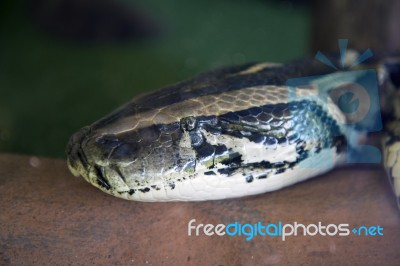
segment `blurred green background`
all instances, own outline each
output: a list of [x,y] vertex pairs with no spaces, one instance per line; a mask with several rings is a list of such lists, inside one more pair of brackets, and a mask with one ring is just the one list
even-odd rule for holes
[[[258,61],[271,61],[282,62],[302,56],[308,52],[309,22],[309,12],[305,6],[283,1],[239,0],[207,0],[199,1],[171,0],[111,1],[117,4],[138,11],[158,28],[158,33],[153,36],[121,41],[109,40],[80,40],[55,34],[38,22],[45,12],[53,12],[49,7],[34,17],[29,5],[39,2],[18,0],[10,1],[6,0],[0,4],[0,148],[0,152],[8,152],[55,157],[64,157],[65,146],[71,134],[80,128],[95,121],[137,94],[157,89],[190,77],[200,72],[223,66]],[[85,13],[81,11],[80,16],[86,17]],[[46,23],[53,25],[50,19]]]

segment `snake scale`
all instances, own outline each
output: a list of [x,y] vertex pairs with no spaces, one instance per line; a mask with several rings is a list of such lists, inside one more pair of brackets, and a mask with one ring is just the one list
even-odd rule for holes
[[[380,95],[382,108],[369,106],[369,112],[377,112],[382,109],[385,127],[382,140],[382,158],[397,199],[400,195],[400,89],[400,61],[394,58],[384,58],[349,69],[350,52],[342,70],[336,70],[313,59],[307,58],[285,64],[267,63],[258,63],[219,69],[149,94],[138,96],[109,115],[82,129],[72,136],[67,147],[68,167],[75,176],[81,175],[86,181],[105,192],[124,199],[144,201],[187,201],[212,200],[246,196],[276,190],[327,172],[337,165],[343,164],[348,158],[350,149],[356,150],[359,141],[366,132],[347,123],[351,116],[341,109],[339,102],[346,98],[337,98],[333,92],[337,89],[337,82],[346,77],[347,82],[340,85],[344,91],[352,84],[357,84],[363,69],[373,69]],[[311,83],[295,86],[294,94],[287,82],[304,77],[315,77]],[[360,96],[358,106],[369,101]],[[339,58],[331,57],[332,63],[341,64]],[[347,103],[351,106],[355,101],[347,99]]]

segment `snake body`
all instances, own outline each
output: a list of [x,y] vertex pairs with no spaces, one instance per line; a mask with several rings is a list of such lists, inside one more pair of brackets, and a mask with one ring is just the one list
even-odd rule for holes
[[[245,196],[276,190],[321,174],[346,160],[346,151],[352,146],[356,146],[362,130],[346,126],[349,116],[342,111],[332,93],[335,89],[333,84],[345,76],[349,84],[356,83],[359,76],[357,71],[337,71],[314,60],[308,58],[286,64],[259,63],[227,68],[210,72],[155,92],[137,97],[112,113],[89,126],[83,128],[72,136],[67,146],[68,166],[73,174],[83,176],[85,180],[107,193],[124,199],[144,201],[211,200]],[[386,61],[363,67],[376,69],[378,84],[396,99],[389,110],[395,109],[383,143],[385,164],[397,196],[400,195],[400,126],[400,92],[395,90],[399,73],[398,64],[387,65]],[[308,84],[293,88],[288,85],[288,81],[311,76],[318,77]]]

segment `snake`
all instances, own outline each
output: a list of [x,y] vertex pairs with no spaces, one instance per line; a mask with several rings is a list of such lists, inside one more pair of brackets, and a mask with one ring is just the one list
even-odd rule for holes
[[[360,53],[353,51],[347,53],[346,57],[330,56],[331,63],[342,67],[332,67],[309,57],[285,63],[252,63],[214,70],[154,92],[139,95],[113,112],[88,126],[82,128],[70,137],[66,150],[68,167],[73,175],[82,177],[88,182],[104,192],[123,199],[141,201],[193,201],[216,200],[254,195],[277,190],[323,174],[338,166],[354,161],[361,155],[367,158],[374,157],[359,148],[370,130],[371,125],[382,119],[383,124],[381,149],[377,149],[379,164],[382,160],[398,202],[400,195],[400,89],[400,59],[395,57],[384,57],[357,65],[351,62]],[[377,95],[371,96],[363,86],[365,80],[376,87]],[[381,131],[378,125],[375,131]],[[359,126],[362,119],[364,126]]]

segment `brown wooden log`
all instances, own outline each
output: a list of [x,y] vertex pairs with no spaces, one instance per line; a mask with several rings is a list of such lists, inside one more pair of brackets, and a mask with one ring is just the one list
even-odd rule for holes
[[[66,161],[0,153],[0,264],[58,264],[175,265],[189,264],[194,265],[293,264],[358,265],[396,265],[400,259],[400,216],[384,172],[377,168],[365,169],[341,169],[324,176],[272,193],[240,199],[204,202],[170,203],[146,203],[125,201],[105,194],[88,184],[81,178],[73,177],[66,168]],[[284,242],[278,237],[256,236],[252,241],[246,241],[244,237],[188,236],[188,221],[196,218],[196,224],[202,223],[225,224],[237,221],[241,223],[272,222],[292,223],[296,221],[305,224],[315,223],[332,224],[348,223],[351,227],[365,225],[380,225],[383,229],[384,236],[309,236],[290,237]]]

